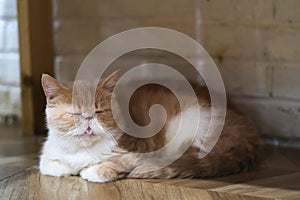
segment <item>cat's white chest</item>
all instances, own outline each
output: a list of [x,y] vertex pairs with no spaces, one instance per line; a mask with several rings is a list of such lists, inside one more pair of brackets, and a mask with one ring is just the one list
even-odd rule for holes
[[79,151],[75,153],[65,154],[63,157],[64,162],[66,162],[70,167],[74,169],[79,170],[83,168],[103,161],[111,157],[110,153],[106,150],[110,148],[107,144],[103,143],[104,144],[101,143],[92,148],[88,148],[80,149]]
[[91,147],[86,147],[82,144],[74,144],[67,142],[57,141],[56,137],[49,137],[44,146],[42,156],[46,157],[52,160],[57,160],[67,165],[75,171],[79,171],[83,168],[103,161],[113,156],[110,151],[115,145],[113,141],[106,139],[101,140]]

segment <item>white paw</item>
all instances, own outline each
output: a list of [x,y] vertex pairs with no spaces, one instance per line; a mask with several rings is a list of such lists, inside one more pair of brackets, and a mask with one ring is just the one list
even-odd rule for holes
[[98,172],[101,172],[100,168],[102,167],[98,165],[95,165],[84,169],[81,172],[80,170],[80,175],[82,178],[91,182],[96,182],[101,183],[108,182],[114,180],[114,179],[110,177],[100,173]]
[[51,160],[47,158],[43,157],[42,156],[39,167],[41,174],[46,175],[54,176],[59,177],[64,177],[77,174],[71,168],[57,160]]

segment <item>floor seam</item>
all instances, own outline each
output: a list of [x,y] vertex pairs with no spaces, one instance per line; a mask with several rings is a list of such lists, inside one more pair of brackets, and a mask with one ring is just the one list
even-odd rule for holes
[[12,174],[8,176],[1,179],[0,178],[0,183],[17,175],[29,170],[34,168],[34,166],[31,166],[31,167],[23,169],[22,170]]

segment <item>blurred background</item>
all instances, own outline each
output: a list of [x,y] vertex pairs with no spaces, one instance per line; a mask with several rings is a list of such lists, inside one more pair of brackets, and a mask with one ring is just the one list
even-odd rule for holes
[[[49,43],[38,42],[35,52],[46,52],[52,61],[46,62],[54,68],[49,73],[54,73],[55,77],[62,81],[74,80],[78,68],[85,57],[100,42],[113,35],[132,28],[153,26],[169,28],[183,33],[198,41],[208,52],[212,56],[222,75],[228,95],[233,99],[240,108],[254,120],[267,141],[285,143],[289,145],[299,144],[300,134],[300,0],[294,0],[166,0],[162,1],[154,0],[149,1],[141,0],[112,1],[106,0],[91,0],[83,1],[53,0],[46,3],[40,3],[49,13],[48,18],[38,12],[29,16],[29,20],[39,20],[42,25],[49,23],[48,39]],[[39,83],[40,72],[48,72],[43,70],[43,60],[30,71],[26,70],[28,66],[22,65],[22,58],[26,57],[26,43],[22,42],[27,33],[22,32],[32,23],[18,26],[18,19],[24,21],[25,7],[20,0],[17,7],[17,0],[0,0],[0,115],[2,124],[20,124],[30,118],[24,108],[28,108],[24,102],[26,95],[21,95],[21,87],[23,92],[29,87],[33,88],[31,93],[42,95]],[[141,50],[124,55],[112,64],[112,68],[129,68],[143,63],[152,62],[164,63],[177,69],[190,79],[198,79],[190,65],[184,60],[175,55],[165,52],[154,50]],[[34,121],[44,127],[43,115],[37,111],[33,115]],[[38,41],[43,32],[35,31],[36,36],[29,34],[28,43]],[[32,51],[30,57],[33,61],[40,56]],[[19,56],[19,43],[22,47]],[[32,81],[29,72],[36,81]],[[36,129],[29,129],[33,132],[37,133]],[[197,57],[198,55],[186,55]],[[19,42],[19,35],[22,41]]]
[[11,124],[16,123],[20,120],[21,116],[20,74],[19,53],[18,26],[16,0],[0,0],[0,123],[4,124]]

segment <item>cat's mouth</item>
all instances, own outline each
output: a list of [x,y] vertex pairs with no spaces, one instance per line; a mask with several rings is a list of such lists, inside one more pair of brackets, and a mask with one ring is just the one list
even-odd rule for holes
[[90,136],[94,135],[94,132],[93,131],[89,126],[84,133],[84,135],[86,135]]

